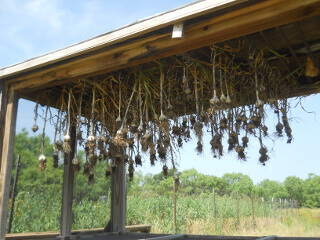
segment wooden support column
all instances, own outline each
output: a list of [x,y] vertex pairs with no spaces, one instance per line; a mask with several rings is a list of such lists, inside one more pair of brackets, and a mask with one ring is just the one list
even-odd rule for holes
[[71,137],[71,151],[69,154],[65,154],[64,157],[64,165],[63,184],[61,213],[60,226],[60,238],[67,238],[71,236],[72,224],[72,209],[73,195],[74,173],[72,166],[72,159],[74,158],[76,151],[76,144],[75,146],[76,138],[76,128],[72,126],[70,131]]
[[125,232],[126,222],[126,164],[122,161],[118,163],[116,168],[112,175],[111,184],[111,218],[110,222],[111,232],[118,232],[123,233]]
[[[10,188],[11,172],[13,164],[14,156],[14,140],[15,136],[16,120],[18,105],[18,97],[16,92],[10,89],[9,92],[2,92],[2,100],[6,98],[6,108],[5,121],[1,123],[0,128],[3,132],[3,136],[1,136],[1,144],[0,148],[2,149],[1,158],[0,184],[0,240],[5,240],[7,218],[8,210],[8,205]],[[4,106],[1,106],[1,116],[3,116],[3,112]]]
[[4,127],[6,115],[7,99],[7,91],[6,86],[4,81],[0,81],[0,127],[1,125],[0,130],[0,170],[1,168],[1,160],[3,141]]

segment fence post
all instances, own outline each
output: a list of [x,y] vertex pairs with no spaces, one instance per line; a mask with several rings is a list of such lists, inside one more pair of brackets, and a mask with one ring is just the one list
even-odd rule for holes
[[273,218],[275,218],[275,210],[274,199],[272,196],[272,203],[270,204],[272,204]]
[[216,203],[216,199],[215,192],[214,187],[212,191],[213,191],[213,200],[214,214],[214,218],[216,219],[217,218]]
[[237,229],[239,229],[240,221],[240,213],[239,198],[239,192],[237,191],[236,199],[237,203],[237,224],[236,222]]

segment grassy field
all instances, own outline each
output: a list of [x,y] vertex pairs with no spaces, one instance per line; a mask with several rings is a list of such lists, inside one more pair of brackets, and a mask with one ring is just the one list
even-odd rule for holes
[[[216,197],[216,208],[214,208],[212,195],[201,195],[197,196],[178,196],[177,205],[177,233],[198,234],[239,235],[257,235],[300,236],[320,237],[320,209],[305,209],[281,208],[259,199],[241,198],[221,197]],[[28,192],[20,192],[17,197],[12,232],[34,232],[59,230],[60,202],[60,194],[44,194],[40,193],[32,194]],[[173,222],[173,205],[171,196],[128,196],[127,215],[127,225],[142,224],[151,224],[153,233],[174,233],[175,229]],[[81,202],[74,202],[73,213],[74,222],[73,229],[84,229],[102,227],[106,225],[110,211],[110,202],[103,199],[94,202],[84,198]]]

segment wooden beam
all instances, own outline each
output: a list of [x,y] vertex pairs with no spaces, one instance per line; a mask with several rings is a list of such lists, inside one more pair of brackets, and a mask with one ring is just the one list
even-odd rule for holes
[[14,88],[24,91],[38,89],[85,77],[92,76],[151,61],[164,57],[170,56],[219,42],[227,40],[263,30],[269,28],[296,21],[314,15],[320,14],[320,0],[268,0],[255,3],[246,7],[227,12],[223,14],[217,15],[212,14],[211,18],[185,26],[184,38],[179,40],[171,38],[171,31],[161,34],[154,35],[141,39],[134,39],[126,43],[112,46],[104,51],[92,56],[85,57],[62,65],[54,65],[48,69],[43,69],[38,72],[28,74],[9,80],[14,84]]
[[73,57],[103,48],[104,47],[113,45],[142,35],[171,25],[185,20],[205,14],[217,11],[234,5],[238,5],[249,0],[217,0],[213,1],[204,1],[194,2],[186,5],[145,19],[139,20],[134,23],[110,32],[60,50],[52,52],[36,58],[2,69],[0,69],[0,79],[18,73],[28,70],[29,71],[39,67],[54,63],[68,58]]
[[183,234],[179,234],[177,235],[170,235],[157,237],[143,238],[138,240],[169,240],[178,239],[182,239],[186,236]]
[[117,232],[124,233],[126,229],[126,173],[126,164],[122,161],[117,164],[117,166],[112,174],[111,185],[111,218],[110,222],[111,232]]
[[2,151],[1,160],[0,183],[0,240],[4,240],[5,239],[7,219],[8,210],[8,206],[10,187],[11,173],[13,164],[14,156],[14,140],[15,136],[16,120],[18,105],[18,97],[16,91],[10,89],[8,93],[5,124],[1,125],[0,128],[4,129],[2,144]]
[[63,184],[61,213],[60,226],[60,237],[62,238],[69,237],[71,236],[72,224],[72,209],[74,182],[74,173],[72,163],[72,159],[74,158],[76,151],[76,144],[75,146],[76,138],[76,128],[73,126],[70,131],[71,135],[71,152],[68,154],[64,153],[64,165]]
[[256,239],[258,240],[274,240],[278,237],[275,235],[269,235],[271,236],[267,236]]
[[1,168],[1,160],[3,141],[4,128],[6,115],[7,99],[7,91],[6,87],[7,87],[4,81],[0,81],[0,170]]
[[[45,239],[57,237],[59,236],[59,232],[57,231],[51,231],[49,232],[41,232],[21,233],[16,233],[6,234],[6,240],[10,239],[11,240],[20,240],[41,239]],[[93,229],[86,229],[76,230],[72,231],[72,235],[78,235],[82,237],[80,238],[84,238],[83,234],[84,235],[92,235],[102,233],[107,234],[104,232],[104,228],[97,228]],[[126,231],[133,232],[150,233],[151,227],[150,225],[129,225],[131,226],[126,226]],[[113,233],[108,233],[111,234]]]

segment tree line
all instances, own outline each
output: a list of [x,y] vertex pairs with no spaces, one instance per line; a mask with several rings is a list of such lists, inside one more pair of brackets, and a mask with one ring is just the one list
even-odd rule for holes
[[[266,179],[255,185],[249,176],[241,173],[227,173],[220,177],[212,176],[203,174],[194,169],[191,169],[178,172],[179,180],[179,184],[178,193],[187,196],[203,194],[212,194],[213,191],[220,196],[236,196],[262,197],[266,200],[277,199],[288,199],[297,200],[300,206],[315,208],[320,208],[320,176],[312,173],[304,180],[295,176],[289,176],[282,182]],[[45,138],[45,147],[44,152],[46,153],[48,160],[47,170],[43,173],[39,173],[38,164],[39,152],[42,135],[29,136],[29,133],[24,129],[16,135],[15,144],[15,156],[22,155],[21,168],[18,184],[18,191],[61,193],[61,189],[63,169],[63,162],[62,160],[57,169],[53,168],[53,161],[50,155],[53,151],[53,147],[48,137]],[[145,196],[172,194],[173,190],[173,170],[169,170],[166,177],[162,173],[156,174],[144,174],[136,171],[134,181],[128,183],[128,195]],[[81,170],[75,177],[75,183],[74,196],[75,200],[80,201],[84,196],[94,201],[104,196],[108,196],[108,189],[110,189],[110,178],[105,178],[104,173],[105,164],[99,163],[96,168],[94,184],[88,184],[87,177],[83,175]],[[84,158],[84,153],[80,151],[79,156]],[[14,169],[12,175],[14,176]]]

